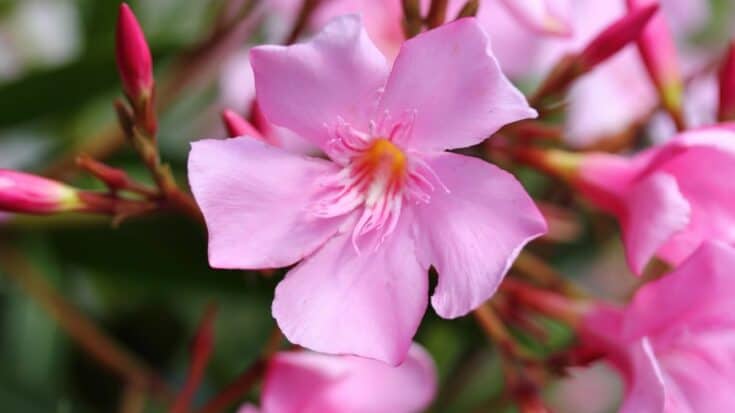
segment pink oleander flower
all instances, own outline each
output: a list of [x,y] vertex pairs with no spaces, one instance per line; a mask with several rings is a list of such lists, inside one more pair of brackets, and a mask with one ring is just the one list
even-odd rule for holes
[[622,228],[627,260],[633,271],[640,274],[650,259],[655,255],[674,265],[684,261],[704,240],[716,240],[735,244],[735,181],[729,178],[735,174],[735,124],[722,124],[718,126],[686,131],[662,145],[654,147],[632,157],[604,154],[590,154],[582,157],[574,180],[589,200],[617,217]]
[[624,309],[601,305],[592,308],[583,321],[581,328],[582,348],[593,353],[602,353],[607,361],[620,371],[626,386],[626,396],[620,411],[624,413],[687,413],[735,411],[735,395],[732,391],[732,385],[735,381],[735,280],[735,250],[723,244],[705,241],[678,269],[660,279],[649,283],[638,290],[630,304]]
[[239,413],[341,413],[345,412],[364,413],[408,413],[424,411],[433,399],[437,388],[437,379],[433,359],[418,345],[413,343],[404,362],[399,367],[392,367],[377,361],[350,356],[333,356],[309,352],[284,352],[276,354],[269,362],[266,372],[262,391],[260,408],[248,404],[240,408]]
[[0,169],[0,211],[36,214],[49,214],[75,210],[83,205],[77,190],[62,183],[34,175],[12,170]]
[[273,314],[285,335],[293,342],[320,352],[363,355],[396,364],[402,361],[427,307],[429,266],[434,266],[440,275],[431,303],[438,314],[448,319],[466,314],[491,296],[523,245],[545,232],[546,224],[529,196],[511,175],[478,159],[444,151],[477,144],[507,123],[537,115],[503,75],[492,55],[488,38],[473,18],[463,19],[417,36],[404,44],[391,70],[354,15],[332,20],[312,41],[292,46],[265,46],[254,48],[251,55],[259,104],[268,119],[317,145],[329,159],[307,158],[249,138],[194,142],[189,161],[189,179],[209,228],[209,261],[213,267],[243,269],[288,266],[304,260],[287,274],[274,293]]

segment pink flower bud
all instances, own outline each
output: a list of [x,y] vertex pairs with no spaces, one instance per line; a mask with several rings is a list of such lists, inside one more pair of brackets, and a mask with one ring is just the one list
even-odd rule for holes
[[656,13],[660,7],[656,4],[652,4],[647,6],[634,9],[624,16],[614,22],[592,40],[583,51],[579,58],[580,64],[584,71],[590,70],[597,65],[611,57],[631,42],[639,38],[646,26]]
[[10,170],[0,169],[0,211],[36,214],[48,214],[75,210],[82,206],[77,190],[62,183],[26,173]]
[[154,83],[152,71],[152,60],[150,51],[143,32],[135,16],[127,4],[121,3],[119,12],[116,35],[116,59],[119,72],[122,80],[124,92],[132,102],[138,102],[152,94]]
[[[682,127],[682,106],[683,84],[682,77],[680,73],[676,49],[671,31],[663,15],[659,15],[654,17],[647,26],[638,40],[638,46],[640,53],[650,77],[657,88],[663,104],[680,127]],[[653,5],[659,5],[659,0],[626,0],[629,9],[634,10]]]
[[718,119],[721,121],[730,121],[735,120],[735,41],[730,46],[726,55],[720,72],[719,81],[719,86],[720,90]]
[[546,97],[556,95],[567,90],[574,80],[593,69],[598,65],[616,54],[632,41],[637,39],[658,9],[658,5],[650,5],[633,11],[615,21],[591,40],[581,53],[563,56],[556,64],[531,99],[532,102],[537,103]]
[[229,137],[234,137],[247,136],[261,140],[265,140],[261,133],[253,125],[233,111],[228,109],[227,109],[222,112],[222,119],[227,131]]

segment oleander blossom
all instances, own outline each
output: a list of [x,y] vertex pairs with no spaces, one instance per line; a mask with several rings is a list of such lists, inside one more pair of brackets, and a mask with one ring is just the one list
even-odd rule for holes
[[620,371],[626,386],[627,394],[620,411],[624,413],[686,413],[735,411],[735,395],[732,391],[732,385],[735,380],[735,286],[735,250],[722,243],[706,242],[678,268],[662,278],[644,286],[635,295],[631,303],[624,309],[600,305],[594,308],[586,317],[581,329],[583,351],[602,352],[608,362]]
[[735,124],[729,123],[687,131],[676,136],[666,143],[646,150],[632,157],[626,157],[602,153],[585,155],[581,163],[577,181],[583,194],[599,207],[615,215],[621,224],[628,263],[633,271],[640,274],[653,256],[657,256],[674,265],[681,263],[705,240],[716,240],[735,245],[735,181],[731,178],[735,172]]
[[264,46],[253,49],[251,56],[259,105],[270,122],[286,128],[321,148],[328,160],[291,153],[249,137],[224,140],[203,140],[193,144],[189,162],[189,175],[193,192],[203,211],[209,231],[209,260],[212,267],[242,269],[289,266],[303,259],[277,287],[272,309],[279,326],[290,341],[320,352],[364,356],[396,364],[403,360],[427,306],[429,266],[434,266],[440,276],[431,303],[440,317],[460,317],[490,298],[523,245],[547,231],[545,222],[525,190],[511,175],[479,159],[443,151],[477,144],[506,124],[536,115],[520,92],[503,76],[492,53],[488,38],[473,18],[462,19],[417,36],[404,44],[391,70],[365,32],[357,16],[343,16],[332,21],[310,41],[292,46]]
[[303,351],[278,353],[268,362],[259,407],[247,404],[240,408],[239,413],[291,413],[295,412],[332,413],[350,412],[369,413],[411,413],[424,411],[433,399],[437,389],[437,377],[433,361],[426,351],[417,344],[413,344],[404,363],[395,368],[378,361],[350,356],[333,356]]

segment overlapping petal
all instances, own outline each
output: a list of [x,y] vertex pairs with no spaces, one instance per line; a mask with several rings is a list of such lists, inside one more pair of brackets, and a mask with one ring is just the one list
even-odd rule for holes
[[434,265],[439,275],[438,283],[432,298],[432,305],[440,316],[448,318],[462,316],[481,304],[493,294],[521,249],[530,241],[546,232],[546,222],[531,199],[517,180],[510,174],[492,165],[475,158],[448,153],[431,157],[427,161],[449,192],[437,188],[433,193],[429,204],[415,207],[417,248],[423,267]]
[[395,62],[378,109],[379,116],[386,113],[395,118],[402,116],[415,116],[412,134],[401,144],[424,151],[451,149],[470,146],[483,140],[506,124],[536,116],[536,111],[530,108],[525,98],[509,81],[503,74],[492,52],[489,39],[475,19],[462,19],[421,34],[405,42]]
[[[687,147],[682,154],[661,165],[660,169],[676,177],[677,183],[682,193],[692,207],[691,219],[685,230],[675,235],[661,250],[661,257],[674,264],[680,263],[688,256],[705,240],[712,239],[735,244],[735,183],[731,177],[735,175],[735,145],[726,148],[724,144],[692,141]],[[723,133],[718,136],[726,141],[735,139],[735,133]]]
[[625,195],[625,211],[621,217],[621,224],[623,232],[623,239],[626,249],[626,257],[631,268],[636,274],[641,274],[649,261],[661,247],[677,232],[687,226],[691,212],[690,205],[681,193],[674,177],[665,173],[660,172],[651,175],[634,185]]
[[337,218],[318,219],[308,210],[319,190],[317,178],[335,171],[335,166],[326,161],[292,154],[252,138],[245,137],[225,140],[204,140],[193,143],[189,161],[189,178],[193,193],[205,217],[209,233],[209,260],[212,267],[246,269],[281,267],[293,264],[319,247],[338,230],[341,220]]
[[735,267],[735,249],[722,243],[705,242],[690,257],[671,273],[642,287],[625,310],[611,309],[605,306],[595,307],[586,317],[581,329],[582,342],[589,347],[605,353],[608,360],[620,370],[629,390],[621,412],[642,412],[691,413],[705,411],[729,411],[735,409],[735,398],[729,390],[735,377],[735,309],[732,298],[735,291],[735,277],[731,269]]
[[617,216],[622,224],[629,265],[639,274],[653,254],[674,265],[681,263],[706,240],[715,240],[735,245],[735,181],[729,178],[735,175],[735,132],[731,123],[718,126],[691,130],[677,136],[665,144],[644,151],[630,158],[616,155],[600,154],[584,155],[579,171],[578,188],[591,201],[604,210]]
[[620,413],[664,412],[666,403],[666,392],[663,375],[651,345],[648,339],[642,339],[629,347],[628,351],[630,374],[627,385],[627,394],[623,404],[620,409]]
[[631,339],[639,338],[654,332],[659,332],[669,328],[677,328],[677,325],[687,325],[706,328],[712,325],[712,320],[716,319],[718,323],[735,326],[735,314],[732,310],[732,298],[735,294],[735,275],[732,271],[735,266],[735,252],[731,247],[715,242],[706,242],[673,272],[656,282],[647,284],[636,293],[627,311],[627,321],[623,330],[624,337]]

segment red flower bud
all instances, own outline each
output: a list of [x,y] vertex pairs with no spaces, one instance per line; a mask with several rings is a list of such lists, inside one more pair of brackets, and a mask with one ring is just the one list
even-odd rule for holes
[[17,171],[0,169],[0,211],[14,212],[34,214],[49,214],[77,210],[83,206],[77,190],[62,183],[38,176]]
[[260,140],[265,140],[261,133],[251,124],[233,111],[227,109],[222,112],[222,119],[227,131],[229,137],[234,137],[247,136],[259,139]]
[[649,22],[660,8],[657,4],[652,4],[647,6],[635,9],[613,23],[595,37],[586,47],[579,56],[579,63],[584,71],[590,70],[602,62],[613,56],[631,42],[637,40]]
[[120,6],[116,34],[116,59],[119,72],[122,80],[124,92],[132,102],[139,102],[143,99],[150,98],[153,91],[154,83],[152,68],[152,57],[143,32],[135,16],[127,4],[123,3]]
[[721,67],[719,78],[719,104],[718,119],[721,121],[731,121],[735,120],[735,41],[730,46],[724,59],[722,69]]

